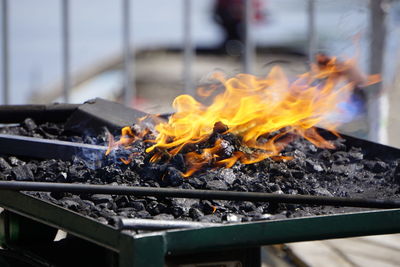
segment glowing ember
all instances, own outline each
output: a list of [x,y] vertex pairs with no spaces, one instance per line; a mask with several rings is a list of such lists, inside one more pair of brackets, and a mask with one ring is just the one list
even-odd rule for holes
[[[155,144],[146,149],[146,153],[154,153],[151,162],[159,161],[164,155],[172,157],[182,151],[185,147],[203,143],[209,141],[211,137],[226,134],[232,134],[240,139],[240,148],[227,156],[222,153],[226,141],[218,138],[208,147],[198,148],[184,154],[188,168],[183,176],[188,177],[205,165],[219,167],[231,167],[238,161],[244,164],[251,164],[270,157],[277,159],[288,159],[279,155],[282,150],[295,136],[304,137],[316,146],[324,148],[333,148],[332,144],[320,136],[313,127],[318,124],[331,131],[337,126],[327,120],[328,114],[340,112],[339,103],[347,101],[356,86],[363,86],[380,81],[378,76],[365,77],[358,72],[353,61],[349,61],[338,63],[335,58],[330,58],[320,55],[318,59],[318,65],[312,66],[312,71],[298,76],[296,80],[290,81],[280,67],[274,67],[265,78],[260,78],[247,74],[240,74],[232,78],[226,78],[220,73],[215,73],[214,78],[221,82],[225,88],[224,92],[216,95],[210,105],[206,106],[195,100],[191,95],[179,95],[172,104],[176,111],[170,118],[168,122],[160,122],[155,125],[156,136],[155,140],[147,140]],[[110,150],[118,145],[127,146],[139,138],[143,138],[144,134],[134,134],[129,127],[123,129],[121,138],[117,143],[110,139]],[[202,96],[207,97],[214,93],[215,87],[209,93],[203,87],[200,91]]]

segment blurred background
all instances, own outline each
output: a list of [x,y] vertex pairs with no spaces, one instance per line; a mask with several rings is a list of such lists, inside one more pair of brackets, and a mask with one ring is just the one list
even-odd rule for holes
[[[280,64],[290,76],[306,72],[314,54],[320,52],[345,59],[359,54],[358,62],[361,70],[366,73],[382,73],[383,83],[367,88],[366,110],[358,109],[342,127],[340,131],[382,143],[400,147],[400,122],[398,116],[400,107],[397,103],[400,99],[400,0],[309,0],[203,0],[199,1],[187,0],[84,0],[1,0],[1,87],[0,104],[44,104],[56,102],[82,103],[88,99],[99,97],[122,102],[129,106],[151,113],[163,113],[172,112],[171,103],[176,96],[184,93],[195,94],[195,87],[208,83],[211,72],[221,70],[229,75],[245,72],[265,76],[274,64]],[[315,242],[308,246],[294,244],[291,248],[300,255],[308,255],[301,259],[313,266],[358,266],[384,266],[395,266],[400,260],[398,253],[398,236],[388,236],[375,239],[368,237],[340,243],[331,241]],[[385,247],[391,248],[380,253],[381,259],[377,261],[357,253],[357,249],[364,250],[363,245],[375,251]],[[346,247],[352,254],[342,255],[341,247]],[[314,258],[316,249],[324,256]]]
[[184,93],[194,94],[196,86],[206,83],[211,72],[221,70],[230,75],[245,72],[263,76],[275,64],[281,65],[290,76],[307,71],[313,53],[321,52],[343,58],[353,57],[359,52],[359,66],[364,73],[382,73],[383,83],[373,90],[380,91],[370,97],[369,114],[361,118],[351,115],[352,123],[342,127],[344,132],[388,144],[400,146],[397,129],[389,129],[389,125],[398,125],[395,110],[397,95],[395,84],[399,54],[398,49],[400,34],[400,0],[252,0],[248,6],[241,0],[204,0],[200,1],[180,0],[115,1],[105,0],[80,1],[76,0],[12,0],[2,0],[2,70],[1,81],[3,93],[0,97],[1,103],[14,104],[63,102],[78,103],[97,97],[124,102],[128,105],[152,113],[172,112],[170,104],[175,96]]

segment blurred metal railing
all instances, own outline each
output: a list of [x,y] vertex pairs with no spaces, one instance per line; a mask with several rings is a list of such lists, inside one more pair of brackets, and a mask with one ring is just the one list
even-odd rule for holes
[[[135,55],[131,39],[131,0],[121,0],[122,34],[122,46],[124,67],[123,70],[123,88],[124,104],[131,105],[136,96],[135,79]],[[192,12],[193,4],[192,0],[182,0],[183,6],[183,69],[182,78],[184,82],[185,92],[189,94],[194,94],[193,71],[193,65],[195,53],[195,49],[192,39]],[[380,9],[380,5],[386,0],[370,0],[371,8],[372,25],[371,67],[371,71],[375,73],[381,73],[383,66],[383,57],[384,37],[382,37],[384,26],[385,14]],[[61,21],[63,92],[63,97],[65,102],[69,102],[70,96],[70,91],[73,84],[71,81],[70,62],[71,53],[70,48],[70,0],[61,0]],[[9,4],[8,0],[1,0],[2,46],[2,96],[4,104],[10,104],[10,66],[9,33]],[[252,0],[244,0],[245,36],[244,40],[243,65],[243,71],[247,73],[253,73],[255,53],[255,45],[251,30],[254,13]],[[312,62],[318,46],[318,39],[316,35],[315,10],[316,0],[307,0],[308,4],[307,8],[308,20],[307,24],[309,41],[308,46],[309,61]],[[376,118],[380,116],[374,116],[372,122],[374,128],[377,124]],[[382,36],[376,40],[377,35]]]
[[63,94],[64,102],[68,104],[70,97],[71,82],[70,67],[70,24],[69,19],[70,21],[70,14],[69,16],[70,11],[69,0],[62,0],[61,7],[61,27],[62,27],[61,31],[62,35],[61,34],[62,44],[62,62],[63,84]]
[[[134,52],[131,39],[131,11],[130,0],[122,0],[122,10],[121,14],[122,20],[122,41],[123,61],[124,65],[123,70],[123,91],[124,103],[130,106],[136,95],[135,80],[135,75]],[[192,39],[192,0],[183,0],[183,55],[183,71],[182,76],[186,93],[190,94],[194,94],[193,73],[193,65],[195,54],[195,49]],[[63,98],[66,103],[70,101],[70,91],[72,86],[70,64],[71,53],[70,48],[70,0],[61,0],[61,25],[62,55],[62,92]],[[10,73],[9,50],[9,13],[8,0],[2,0],[2,69],[2,95],[4,104],[9,104],[10,100],[9,90],[10,88],[9,77]],[[252,74],[255,54],[255,46],[251,32],[251,26],[254,15],[253,14],[252,0],[245,0],[244,10],[245,26],[245,31],[243,61],[243,71]],[[310,40],[310,47],[315,47],[315,38],[313,38],[315,31],[310,29]],[[309,28],[314,29],[314,19],[309,19]],[[314,9],[310,8],[309,13],[310,18],[314,18]],[[310,0],[310,6],[314,4],[314,0]],[[316,50],[310,48],[310,52]]]
[[2,81],[2,85],[3,89],[2,93],[3,103],[5,104],[9,104],[9,45],[8,18],[8,0],[2,0],[1,6],[2,8],[1,13],[2,21],[1,19],[2,27]]

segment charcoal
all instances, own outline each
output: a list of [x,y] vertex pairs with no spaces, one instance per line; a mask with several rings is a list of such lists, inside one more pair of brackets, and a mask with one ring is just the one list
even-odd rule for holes
[[[342,197],[365,196],[375,198],[400,197],[400,162],[371,158],[359,148],[347,147],[343,139],[332,140],[336,148],[332,150],[322,149],[301,138],[296,138],[282,152],[282,156],[292,156],[293,160],[283,160],[279,161],[269,158],[255,164],[247,165],[238,162],[231,168],[214,168],[210,163],[190,177],[184,179],[181,174],[187,171],[185,152],[195,152],[200,153],[206,148],[212,147],[218,139],[221,143],[221,149],[217,152],[219,160],[231,157],[236,150],[251,151],[244,147],[239,137],[231,133],[226,133],[227,127],[221,123],[216,123],[213,132],[209,138],[198,144],[191,144],[184,146],[180,153],[173,156],[166,156],[158,162],[148,162],[152,154],[144,153],[144,149],[152,144],[137,140],[129,149],[118,149],[101,161],[93,161],[81,154],[77,154],[73,161],[49,160],[34,161],[14,157],[4,158],[0,157],[0,180],[19,179],[56,182],[73,182],[99,184],[158,187],[168,187],[186,189],[205,189],[229,191],[239,191],[268,192],[280,194],[298,194]],[[28,193],[32,195],[94,218],[103,223],[112,224],[115,216],[134,218],[178,219],[211,222],[232,222],[281,219],[320,214],[329,214],[334,212],[332,208],[309,207],[302,205],[271,203],[257,203],[238,201],[231,201],[167,198],[99,195],[78,195],[67,193]],[[74,136],[65,131],[62,124],[47,123],[39,125],[28,119],[19,126],[0,129],[1,132],[86,143],[106,145],[106,134]],[[126,166],[118,159],[122,158],[133,158]],[[269,140],[272,134],[258,138],[261,143]],[[137,135],[141,130],[136,124],[132,129]],[[154,138],[150,132],[148,138]]]
[[22,166],[17,166],[11,169],[12,178],[18,181],[32,181],[34,180],[34,176],[32,171],[29,167],[28,165],[20,165]]
[[203,181],[196,177],[190,177],[192,178],[188,179],[188,183],[194,187],[194,188],[198,189],[202,189],[204,184],[206,184]]
[[129,198],[126,196],[116,196],[114,200],[113,200],[119,208],[120,207],[126,207],[128,202],[129,202]]
[[365,168],[369,170],[374,173],[380,173],[386,171],[388,168],[387,164],[381,161],[368,161],[364,163]]
[[239,209],[244,211],[247,212],[255,211],[256,209],[256,207],[254,203],[247,201],[243,201],[239,208]]
[[152,214],[151,216],[150,213],[145,210],[142,210],[138,212],[137,211],[136,215],[138,218],[147,219],[152,218]]
[[228,222],[231,223],[237,223],[242,221],[242,217],[244,216],[237,214],[229,213],[225,215],[222,218],[223,220]]
[[0,157],[0,171],[12,170],[11,169],[12,167],[10,165],[3,157]]
[[190,218],[194,219],[192,220],[197,220],[205,215],[197,208],[190,208],[189,213]]
[[127,206],[134,208],[135,211],[141,211],[145,209],[145,201],[143,200],[134,200],[129,202],[128,201]]
[[162,213],[163,214],[159,214],[153,217],[153,219],[158,220],[173,220],[175,219],[173,215]]
[[0,180],[5,181],[10,179],[11,177],[11,175],[9,174],[3,173],[5,172],[0,172]]
[[174,206],[181,207],[184,209],[189,210],[190,207],[199,206],[199,200],[197,199],[179,198],[173,198],[171,201],[172,205]]
[[113,201],[113,199],[111,195],[99,194],[95,194],[93,195],[92,195],[90,199],[91,199],[91,201],[97,205],[98,204],[104,203],[108,203]]
[[58,202],[65,207],[70,209],[74,211],[78,211],[79,210],[79,206],[80,206],[78,202],[71,200],[68,199],[64,200],[62,199]]
[[312,195],[313,194],[324,196],[328,196],[331,197],[334,195],[327,190],[327,189],[321,187],[317,187],[319,188],[316,188],[312,190],[311,191]]
[[292,176],[293,177],[297,179],[301,179],[304,178],[304,172],[297,170],[291,170],[290,172]]
[[153,216],[163,213],[167,208],[167,205],[160,203],[156,201],[153,201],[147,204],[146,210]]
[[307,159],[306,162],[306,169],[310,172],[320,172],[324,171],[324,168],[318,163],[309,159]]
[[62,134],[63,129],[58,126],[57,124],[51,123],[45,123],[39,127],[44,133],[49,135],[50,136],[58,136]]
[[135,209],[131,208],[121,208],[117,210],[118,215],[122,217],[128,218],[130,217],[134,217],[135,215]]
[[335,163],[340,164],[345,164],[350,162],[350,159],[346,156],[348,156],[346,152],[342,151],[338,151],[333,154],[333,156]]
[[21,125],[23,127],[28,131],[32,131],[31,132],[36,130],[37,128],[37,124],[30,118],[26,118],[28,119],[25,119]]
[[27,163],[13,156],[11,156],[8,158],[8,162],[12,165],[10,166],[18,166],[26,164]]
[[400,163],[398,163],[393,173],[393,180],[398,184],[400,184]]
[[186,166],[185,160],[183,154],[178,154],[174,156],[171,160],[171,164],[181,171],[185,170]]
[[211,181],[207,181],[206,183],[206,187],[207,189],[216,190],[227,190],[228,188],[228,187],[224,181],[218,180],[213,180]]
[[211,201],[205,200],[204,202],[204,200],[200,202],[200,206],[202,211],[203,211],[204,214],[212,214],[216,211],[217,207],[210,202]]
[[358,161],[356,162],[363,160],[364,156],[362,152],[361,154],[361,149],[359,149],[352,147],[352,149],[348,152],[349,158],[350,160],[354,162],[354,161]]
[[67,175],[67,173],[65,172],[61,172],[57,174],[55,178],[56,183],[57,182],[59,182],[63,183],[68,182]]
[[230,169],[221,169],[221,170],[218,174],[218,178],[224,181],[226,184],[231,185],[234,183],[237,178],[236,177],[233,170],[229,168]]
[[184,208],[177,206],[179,207],[176,206],[168,208],[169,213],[173,215],[176,218],[178,218],[185,214],[185,212]]
[[181,172],[173,167],[168,167],[167,171],[164,177],[164,181],[168,184],[176,187],[177,186],[181,185],[183,182]]

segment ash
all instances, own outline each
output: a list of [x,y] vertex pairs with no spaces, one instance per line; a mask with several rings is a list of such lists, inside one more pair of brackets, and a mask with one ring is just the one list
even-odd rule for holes
[[[71,161],[26,159],[13,156],[0,156],[0,180],[7,180],[103,184],[151,187],[169,187],[185,189],[203,189],[237,191],[268,192],[282,194],[293,194],[393,199],[400,197],[400,161],[366,157],[365,149],[350,146],[342,139],[333,140],[336,149],[330,150],[318,148],[306,140],[299,138],[290,143],[283,152],[283,156],[293,156],[292,160],[275,161],[269,158],[255,164],[247,165],[238,162],[230,169],[207,166],[187,179],[180,176],[187,168],[182,152],[200,151],[215,142],[216,135],[205,142],[186,148],[174,157],[162,158],[158,163],[150,163],[151,154],[143,152],[149,145],[140,140],[136,141],[129,150],[119,149],[99,162],[93,162],[79,154]],[[106,224],[114,224],[116,217],[190,220],[208,222],[237,222],[279,219],[362,210],[358,208],[327,207],[255,202],[165,198],[122,196],[61,193],[28,193],[34,196],[67,208]],[[39,126],[29,118],[19,126],[1,128],[0,133],[15,134],[96,144],[106,144],[106,135],[80,137],[63,132],[63,125],[47,123]],[[231,134],[217,134],[224,142],[220,157],[229,157],[233,151],[238,150],[239,140]],[[121,162],[119,158],[128,158],[133,152],[134,156],[128,165]]]

